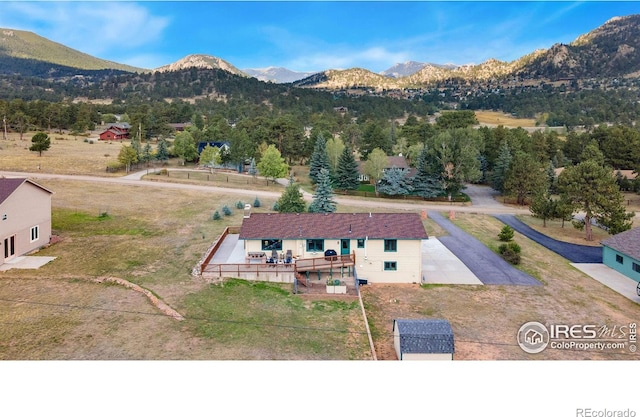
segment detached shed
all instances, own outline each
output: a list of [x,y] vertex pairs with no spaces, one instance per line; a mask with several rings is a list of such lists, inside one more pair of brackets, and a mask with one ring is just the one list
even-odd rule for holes
[[395,351],[399,360],[453,360],[454,348],[454,338],[452,329],[450,324],[447,320],[441,319],[395,319],[393,325]]

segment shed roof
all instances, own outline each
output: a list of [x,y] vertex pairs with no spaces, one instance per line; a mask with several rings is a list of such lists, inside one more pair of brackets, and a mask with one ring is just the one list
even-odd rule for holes
[[26,182],[30,183],[39,188],[47,192],[52,194],[53,192],[30,180],[26,178],[0,178],[0,204],[4,203],[5,200],[19,188],[22,184]]
[[633,228],[629,230],[615,235],[601,242],[601,244],[640,261],[640,228]]
[[396,326],[399,332],[400,342],[400,353],[454,353],[454,341],[453,332],[450,324],[447,320],[441,319],[394,319],[394,331]]
[[245,219],[244,217],[239,239],[312,239],[348,238],[355,239],[424,239],[428,238],[420,217],[418,213],[256,213]]

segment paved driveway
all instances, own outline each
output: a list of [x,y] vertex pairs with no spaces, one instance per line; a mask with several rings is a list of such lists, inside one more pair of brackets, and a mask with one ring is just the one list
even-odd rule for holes
[[540,244],[556,253],[574,263],[602,263],[602,248],[575,244],[563,242],[553,239],[533,229],[512,215],[500,214],[502,215],[495,215],[496,218],[532,240]]
[[437,238],[471,270],[476,277],[485,284],[502,285],[526,285],[533,286],[542,284],[531,276],[515,268],[492,251],[481,242],[472,236],[462,230],[436,212],[430,212],[429,217],[446,230],[450,235]]

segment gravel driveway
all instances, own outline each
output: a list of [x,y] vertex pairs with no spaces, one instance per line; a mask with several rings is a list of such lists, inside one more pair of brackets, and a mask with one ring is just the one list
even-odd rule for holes
[[507,215],[501,214],[499,215],[494,215],[497,219],[510,226],[517,231],[534,241],[574,263],[602,263],[602,248],[575,244],[563,242],[553,239],[533,229],[512,215]]
[[476,275],[479,280],[488,285],[542,285],[539,281],[527,274],[517,269],[512,266],[474,237],[459,228],[436,212],[430,212],[429,217],[448,232],[450,236],[442,236],[437,239],[454,254]]

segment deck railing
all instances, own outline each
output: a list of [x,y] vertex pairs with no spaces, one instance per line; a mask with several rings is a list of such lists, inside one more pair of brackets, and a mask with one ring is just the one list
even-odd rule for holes
[[203,261],[200,268],[201,269],[201,273],[205,271],[211,260],[224,241],[228,234],[239,234],[240,232],[241,226],[227,226],[224,230],[218,238],[218,239],[210,249],[209,252]]

